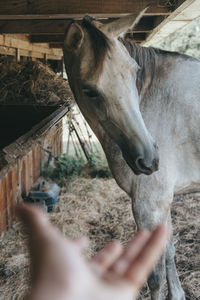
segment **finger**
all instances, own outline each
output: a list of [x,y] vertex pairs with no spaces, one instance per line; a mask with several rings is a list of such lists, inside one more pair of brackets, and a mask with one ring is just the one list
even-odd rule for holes
[[142,230],[130,241],[122,254],[112,267],[111,270],[113,272],[119,275],[120,276],[125,273],[125,272],[135,258],[139,253],[146,243],[150,236],[151,235],[150,232],[146,231],[147,230]]
[[26,229],[29,233],[33,231],[39,231],[37,230],[46,227],[48,223],[48,220],[46,216],[42,210],[30,204],[29,205],[25,204],[21,204],[15,207],[17,208],[15,209],[17,217],[21,220]]
[[31,241],[36,242],[43,241],[45,242],[50,241],[48,242],[53,241],[55,242],[55,238],[60,240],[64,238],[63,237],[60,231],[54,226],[49,222],[47,214],[41,209],[33,205],[29,204],[19,204],[21,205],[17,205],[15,209],[17,217],[21,220],[23,224],[29,235]]
[[[31,295],[33,295],[33,299],[38,299],[37,294],[45,294],[39,299],[58,299],[53,294],[61,295],[63,293],[67,292],[71,283],[71,291],[76,288],[74,276],[79,283],[82,278],[82,272],[87,279],[88,273],[87,275],[88,270],[87,266],[81,256],[77,246],[72,242],[66,239],[55,227],[50,224],[46,215],[37,208],[29,205],[22,205],[17,208],[17,213],[27,228],[29,233],[29,248],[31,260],[31,278],[32,284]],[[64,299],[63,294],[61,299]]]
[[85,250],[87,247],[88,249],[89,243],[89,241],[87,237],[79,237],[81,238],[77,238],[72,241],[73,244],[78,247],[78,248],[81,252]]
[[103,273],[112,266],[114,262],[118,259],[121,254],[123,250],[122,245],[117,241],[113,241],[108,244],[100,251],[94,256],[91,262],[93,263],[91,264],[98,266],[98,271],[102,273]]
[[139,289],[144,283],[152,270],[154,266],[160,257],[166,245],[169,234],[169,230],[167,226],[163,225],[159,225],[153,232],[141,251],[132,263],[126,272],[125,271],[124,277],[131,281],[135,287]]
[[[23,204],[16,207],[16,213],[22,222],[26,229],[28,233],[28,244],[31,260],[32,283],[36,281],[42,268],[43,268],[47,261],[54,261],[56,256],[56,261],[61,260],[64,255],[63,252],[65,241],[59,231],[51,225],[45,213],[40,209],[32,205]],[[52,259],[47,258],[51,255]]]

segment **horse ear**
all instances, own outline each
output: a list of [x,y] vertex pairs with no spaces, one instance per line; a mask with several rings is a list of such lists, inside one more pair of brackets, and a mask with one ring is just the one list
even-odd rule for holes
[[65,46],[67,47],[71,50],[78,50],[81,46],[83,42],[84,37],[84,33],[81,27],[76,23],[72,23],[69,28],[65,37]]
[[106,24],[99,24],[98,29],[99,29],[106,34],[104,35],[113,35],[116,37],[118,37],[128,31],[128,29],[132,29],[140,20],[142,16],[143,16],[145,12],[149,7],[147,7],[139,13],[140,14],[136,13],[125,16],[118,19],[110,23]]

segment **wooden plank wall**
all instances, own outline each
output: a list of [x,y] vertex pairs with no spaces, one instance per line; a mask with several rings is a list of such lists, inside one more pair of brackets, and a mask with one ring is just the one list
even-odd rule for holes
[[62,119],[58,123],[51,127],[46,136],[40,141],[40,145],[37,141],[27,152],[23,157],[17,159],[15,165],[9,168],[6,174],[0,174],[0,235],[8,228],[12,225],[14,218],[14,208],[16,204],[22,202],[22,196],[28,196],[29,191],[34,182],[37,180],[40,175],[41,171],[48,159],[48,153],[44,149],[51,151],[54,156],[62,153]]
[[36,58],[38,58],[46,60],[50,59],[53,60],[62,60],[63,55],[62,50],[63,49],[56,49],[50,48],[48,43],[31,43],[27,35],[17,34],[19,35],[1,34],[0,35],[0,54],[7,55],[15,56],[17,61],[19,61],[21,56]]

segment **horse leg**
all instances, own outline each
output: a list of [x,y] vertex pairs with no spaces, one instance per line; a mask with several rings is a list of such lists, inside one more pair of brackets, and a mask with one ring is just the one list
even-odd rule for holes
[[[150,230],[160,223],[167,219],[170,209],[170,205],[173,199],[173,183],[165,181],[167,177],[165,173],[162,177],[157,172],[149,176],[135,176],[122,157],[122,154],[118,146],[104,133],[103,135],[97,134],[106,154],[110,168],[111,168],[113,175],[119,185],[132,199],[132,204],[133,212],[138,229],[146,228]],[[155,267],[148,280],[148,284],[151,292],[151,300],[161,300],[165,299],[163,291],[167,275],[167,280],[169,288],[169,300],[185,300],[184,295],[178,278],[174,260],[173,247],[171,243],[170,243],[167,248],[156,267]],[[181,293],[183,296],[181,299]]]
[[[185,300],[185,295],[180,282],[176,268],[175,263],[175,259],[174,261],[175,255],[175,248],[173,243],[173,239],[172,237],[167,246],[166,253],[166,272],[168,288],[168,299],[171,300]],[[169,215],[168,222],[171,226],[171,215]]]
[[[166,184],[164,185],[156,176],[153,178],[152,177],[142,176],[137,181],[134,188],[132,196],[132,207],[134,216],[139,230],[145,228],[151,230],[161,223],[166,222],[167,224],[167,219],[170,207],[170,204],[173,198],[173,192],[170,187],[168,189]],[[156,266],[149,277],[148,282],[152,300],[161,300],[165,299],[164,290],[165,285],[166,281],[166,258],[164,253]]]
[[165,299],[164,290],[164,288],[166,280],[166,275],[165,260],[165,256],[164,253],[156,266],[149,277],[147,282],[151,293],[151,299],[154,300],[161,300]]

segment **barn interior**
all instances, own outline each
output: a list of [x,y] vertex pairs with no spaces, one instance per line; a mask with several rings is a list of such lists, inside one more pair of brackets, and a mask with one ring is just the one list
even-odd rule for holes
[[[33,74],[39,74],[40,70],[38,63],[48,64],[55,73],[50,75],[63,77],[63,55],[62,50],[65,30],[72,19],[81,22],[82,18],[87,14],[102,22],[110,22],[129,13],[138,13],[147,8],[135,28],[127,32],[126,38],[146,46],[152,45],[187,24],[199,15],[200,5],[199,1],[179,0],[169,1],[165,0],[121,1],[110,1],[87,0],[78,2],[73,0],[69,1],[58,0],[43,1],[10,1],[2,0],[0,4],[0,57],[1,61],[0,80],[0,123],[1,127],[0,136],[0,173],[1,193],[0,202],[3,203],[0,214],[4,216],[1,225],[0,232],[4,231],[12,222],[13,214],[8,212],[12,210],[12,206],[17,200],[15,193],[9,198],[7,190],[9,186],[7,182],[9,174],[12,170],[11,163],[15,165],[18,159],[23,159],[30,150],[28,146],[26,151],[18,152],[17,141],[21,138],[25,142],[28,133],[30,140],[35,141],[36,132],[35,128],[39,128],[45,124],[49,124],[49,131],[64,115],[68,100],[73,98],[68,85],[66,88],[66,95],[61,95],[59,100],[55,93],[49,93],[53,80],[47,84],[46,91],[49,99],[39,101],[40,95],[32,90],[32,86],[25,87],[24,82],[29,81],[29,85],[35,86],[44,84]],[[57,150],[53,155],[59,154],[62,150],[62,145],[59,149],[54,144],[46,146]],[[18,179],[24,176],[19,175],[15,178],[17,186],[22,186]],[[15,67],[15,73],[10,66],[13,63],[21,65],[21,67]],[[10,151],[9,145],[12,145],[12,159],[8,158]],[[10,67],[12,72],[9,79],[8,71]],[[63,105],[63,115],[59,110]],[[28,193],[28,188],[20,187]],[[18,173],[22,172],[18,165]],[[63,82],[58,84],[65,85],[64,78]],[[50,71],[42,70],[49,74]],[[51,119],[56,121],[52,124]],[[55,118],[56,114],[60,118]],[[57,143],[62,144],[62,140]],[[41,170],[37,172],[38,176]]]
[[[34,182],[38,179],[45,164],[49,158],[49,152],[54,156],[63,153],[63,142],[62,138],[63,126],[63,119],[70,110],[70,104],[74,101],[67,82],[63,77],[64,70],[62,49],[65,31],[72,19],[80,22],[85,15],[89,15],[102,22],[107,23],[127,14],[141,12],[144,8],[148,7],[139,22],[134,29],[128,31],[125,37],[145,46],[152,46],[200,16],[200,0],[144,0],[140,1],[132,0],[117,1],[113,0],[89,0],[79,1],[71,0],[67,1],[61,0],[35,0],[31,1],[25,0],[13,1],[1,0],[0,5],[0,135],[0,235],[5,233],[12,226],[14,219],[14,205],[22,201],[22,197],[26,196]],[[51,69],[57,81],[62,85],[62,90],[66,88],[66,92],[59,94],[59,101],[56,92],[48,95],[48,101],[33,99],[25,94],[11,92],[13,96],[6,97],[3,93],[5,82],[1,66],[1,60],[6,60],[6,64],[13,62],[22,66],[27,65],[41,63],[48,66],[47,74]],[[122,200],[124,196],[118,191]],[[51,83],[45,89],[50,89]],[[37,77],[32,81],[37,82]],[[9,84],[6,88],[9,92]],[[16,72],[14,78],[18,77]],[[195,282],[196,286],[200,283]]]

